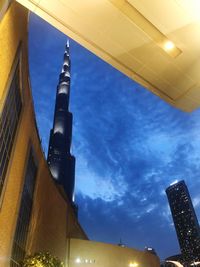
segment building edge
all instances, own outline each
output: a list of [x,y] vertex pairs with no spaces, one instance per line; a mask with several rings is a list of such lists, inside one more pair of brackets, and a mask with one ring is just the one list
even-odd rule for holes
[[[19,216],[23,215],[21,211],[24,187],[26,183],[27,174],[30,170],[27,169],[30,161],[33,162],[37,171],[33,172],[35,176],[34,189],[31,205],[31,212],[27,228],[27,234],[23,249],[28,254],[33,254],[40,251],[49,251],[63,261],[66,261],[66,252],[68,239],[72,237],[74,238],[89,239],[80,225],[75,215],[71,204],[62,190],[59,185],[54,182],[51,175],[42,150],[36,122],[30,86],[30,82],[28,64],[28,17],[29,11],[17,3],[13,1],[9,6],[0,21],[0,50],[4,52],[0,54],[1,67],[0,72],[1,79],[0,82],[0,102],[1,120],[5,121],[3,116],[5,109],[10,109],[8,98],[16,71],[18,74],[17,79],[19,88],[17,88],[19,97],[21,102],[21,107],[13,139],[9,139],[5,131],[3,131],[4,137],[8,142],[10,148],[7,166],[3,166],[5,171],[5,176],[0,178],[3,186],[0,196],[0,267],[6,267],[10,266],[10,261],[13,259],[14,247],[19,234],[18,228],[19,224]],[[16,59],[18,63],[14,66]]]

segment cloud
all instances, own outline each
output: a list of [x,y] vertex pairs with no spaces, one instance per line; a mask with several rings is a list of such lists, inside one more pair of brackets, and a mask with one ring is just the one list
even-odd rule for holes
[[[77,194],[81,193],[84,196],[90,197],[92,200],[100,198],[104,201],[109,202],[119,200],[119,203],[121,203],[121,199],[125,194],[127,190],[127,186],[123,180],[119,173],[118,174],[114,180],[111,173],[106,173],[105,176],[100,176],[102,175],[98,174],[92,169],[88,166],[88,162],[87,161],[84,157],[79,155],[77,159],[79,163],[79,167],[77,168],[76,177],[76,188]],[[113,180],[117,181],[117,183],[116,184]]]
[[158,204],[151,204],[147,207],[146,212],[147,213],[149,213],[153,211],[157,208]]
[[200,206],[200,197],[198,196],[194,198],[193,198],[192,202],[194,207],[195,208]]
[[166,205],[162,210],[161,213],[167,223],[171,223],[172,221],[172,217],[171,212],[169,206],[170,205]]

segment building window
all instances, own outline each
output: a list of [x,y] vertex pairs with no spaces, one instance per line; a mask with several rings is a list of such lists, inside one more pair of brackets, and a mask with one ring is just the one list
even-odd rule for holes
[[22,106],[22,103],[20,91],[20,72],[19,63],[18,63],[6,98],[4,104],[2,111],[0,115],[0,198],[1,196],[7,171],[10,158],[16,132],[17,126],[19,119]]
[[37,169],[34,159],[32,150],[31,149],[29,156],[26,170],[25,177],[24,185],[21,198],[21,202],[16,228],[13,244],[12,252],[11,257],[11,261],[10,266],[13,267],[18,267],[20,266],[20,262],[24,259],[26,252],[26,243],[28,235],[28,231],[31,215],[33,199],[35,183],[36,179]]

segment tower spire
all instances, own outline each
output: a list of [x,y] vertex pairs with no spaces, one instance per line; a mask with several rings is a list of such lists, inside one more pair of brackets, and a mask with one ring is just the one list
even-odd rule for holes
[[69,39],[67,39],[66,47],[70,48],[69,47]]
[[75,158],[70,152],[72,136],[72,125],[73,117],[71,112],[69,112],[70,85],[70,66],[69,43],[68,39],[65,48],[63,63],[61,72],[59,76],[59,80],[57,88],[54,114],[54,118],[53,127],[50,132],[48,155],[47,161],[52,175],[55,180],[64,188],[66,194],[71,202],[73,202],[74,187],[75,173]]

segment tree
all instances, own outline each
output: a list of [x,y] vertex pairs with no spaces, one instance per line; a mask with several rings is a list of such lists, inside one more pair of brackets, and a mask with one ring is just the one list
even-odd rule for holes
[[58,258],[53,256],[48,252],[40,252],[38,253],[37,253],[32,256],[27,256],[24,260],[21,265],[21,267],[64,267],[63,261],[62,263]]

